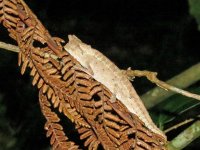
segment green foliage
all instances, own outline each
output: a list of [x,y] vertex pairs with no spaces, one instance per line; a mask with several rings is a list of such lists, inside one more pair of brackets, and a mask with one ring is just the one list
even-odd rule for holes
[[5,118],[6,108],[2,101],[3,100],[3,96],[1,94],[0,96],[0,149],[6,150],[10,150],[13,149],[13,148],[16,143],[16,139],[12,136],[12,131],[10,127],[9,129],[9,124],[7,119]]
[[[2,103],[2,95],[0,95],[0,121],[1,119],[0,125],[0,129],[4,127],[5,125],[5,118],[4,117],[6,109],[5,107]],[[0,142],[1,144],[1,140]]]
[[[155,110],[159,110],[159,115],[156,111],[152,111],[151,116],[152,114],[153,118],[157,124],[161,129],[163,129],[167,123],[176,122],[178,119],[178,122],[181,122],[181,120],[183,121],[191,117],[195,117],[193,116],[198,113],[195,109],[197,107],[199,107],[200,103],[199,101],[195,100],[193,100],[190,98],[180,95],[177,94],[167,99],[152,109]],[[200,87],[199,87],[192,90],[190,91],[193,93],[200,94]]]
[[190,13],[196,20],[198,24],[198,30],[200,30],[200,1],[198,0],[188,0],[189,2],[189,9]]

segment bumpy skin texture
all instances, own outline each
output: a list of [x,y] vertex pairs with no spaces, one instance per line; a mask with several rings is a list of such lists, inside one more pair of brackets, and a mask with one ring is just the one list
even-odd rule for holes
[[84,43],[74,35],[69,35],[69,41],[64,47],[64,49],[72,55],[76,60],[80,62],[81,66],[76,66],[80,68],[81,68],[95,79],[107,87],[113,94],[113,98],[110,102],[115,101],[115,97],[119,100],[127,107],[130,112],[138,116],[141,121],[143,121],[146,127],[165,138],[167,138],[166,137],[161,130],[156,127],[148,113],[145,107],[132,85],[128,79],[116,65],[108,59],[108,58],[98,51],[92,48],[91,47],[91,46]]

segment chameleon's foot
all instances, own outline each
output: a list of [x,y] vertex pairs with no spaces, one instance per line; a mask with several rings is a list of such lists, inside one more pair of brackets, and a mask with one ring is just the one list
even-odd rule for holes
[[122,73],[127,77],[129,81],[133,82],[135,77],[135,76],[129,74],[128,71],[132,69],[131,68],[130,66],[127,70],[122,70]]

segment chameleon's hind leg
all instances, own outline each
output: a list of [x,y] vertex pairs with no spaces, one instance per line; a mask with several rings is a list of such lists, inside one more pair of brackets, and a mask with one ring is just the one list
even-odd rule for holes
[[116,87],[118,86],[115,86],[114,89],[114,91],[111,96],[110,101],[112,103],[116,102],[117,97],[116,99],[117,88]]

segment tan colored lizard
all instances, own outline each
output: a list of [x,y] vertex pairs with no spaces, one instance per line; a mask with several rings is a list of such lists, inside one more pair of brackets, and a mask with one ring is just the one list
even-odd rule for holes
[[104,85],[113,93],[113,97],[110,102],[114,102],[116,98],[122,102],[127,108],[130,112],[138,116],[140,120],[144,122],[145,126],[151,130],[152,131],[160,135],[166,139],[166,137],[163,133],[153,122],[140,98],[137,94],[131,83],[128,79],[128,78],[118,67],[99,51],[92,48],[91,47],[91,46],[84,43],[74,35],[69,35],[68,38],[69,38],[69,42],[64,46],[64,49],[72,55],[76,60],[80,62],[81,66],[84,71],[89,74],[96,80]]

